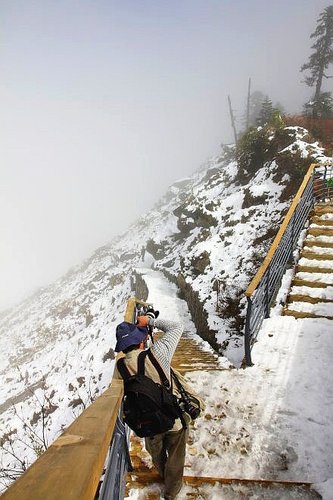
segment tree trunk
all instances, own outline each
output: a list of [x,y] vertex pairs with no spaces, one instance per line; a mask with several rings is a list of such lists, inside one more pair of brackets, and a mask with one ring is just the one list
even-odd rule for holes
[[251,78],[249,78],[248,87],[247,102],[246,119],[246,129],[247,131],[249,127],[249,123],[250,105],[250,101],[251,83]]
[[229,109],[231,120],[231,124],[233,129],[234,135],[235,143],[237,146],[237,134],[235,125],[235,121],[233,112],[231,104],[230,96],[228,96]]

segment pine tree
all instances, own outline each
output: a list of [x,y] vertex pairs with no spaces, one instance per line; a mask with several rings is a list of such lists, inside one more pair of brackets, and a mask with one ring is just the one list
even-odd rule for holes
[[262,104],[257,121],[257,125],[262,126],[269,124],[274,112],[274,110],[272,102],[269,98],[270,97],[266,96],[263,101]]
[[333,116],[333,100],[330,92],[321,92],[318,97],[316,103],[310,100],[309,102],[305,103],[304,108],[304,114],[309,117],[313,117],[314,108],[316,113],[316,117],[325,118],[329,118]]
[[311,100],[312,106],[312,116],[315,117],[319,116],[322,83],[325,76],[326,78],[325,71],[333,61],[333,51],[332,47],[333,39],[333,4],[325,9],[320,15],[317,21],[317,26],[315,31],[309,37],[316,40],[312,47],[313,51],[309,58],[309,61],[301,67],[301,71],[309,70],[311,75],[306,77],[305,82],[308,86],[313,87],[315,86],[315,91],[313,99]]
[[249,111],[249,116],[247,121],[247,125],[250,127],[252,126],[256,126],[260,111],[261,110],[263,101],[265,97],[263,93],[261,91],[257,90],[250,94]]

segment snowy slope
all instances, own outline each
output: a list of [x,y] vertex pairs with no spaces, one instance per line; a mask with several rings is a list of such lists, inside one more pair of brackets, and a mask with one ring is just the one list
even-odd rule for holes
[[[18,455],[30,463],[39,451],[39,438],[33,437],[32,451],[26,443],[26,433],[22,420],[29,423],[39,437],[42,433],[42,406],[47,417],[46,441],[51,442],[97,394],[106,388],[112,376],[116,325],[122,319],[127,298],[133,293],[133,271],[142,265],[149,265],[165,274],[178,285],[187,302],[199,334],[216,347],[220,347],[229,358],[236,362],[243,356],[241,331],[245,305],[243,293],[266,251],[288,204],[285,192],[290,176],[274,159],[248,178],[240,178],[236,162],[222,154],[211,160],[190,178],[176,182],[156,206],[110,244],[96,251],[94,255],[49,288],[42,290],[0,319],[0,434],[8,448],[8,439],[14,439]],[[307,133],[300,128],[290,128],[291,144],[295,141],[296,149],[313,158],[322,156],[322,150],[315,144],[310,146],[302,140]],[[13,462],[4,454],[3,467]]]

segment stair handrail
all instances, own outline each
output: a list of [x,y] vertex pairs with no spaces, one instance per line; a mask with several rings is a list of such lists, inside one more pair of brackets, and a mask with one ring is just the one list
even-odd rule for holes
[[245,295],[247,299],[247,309],[245,325],[245,337],[244,341],[245,353],[245,365],[252,366],[251,351],[252,347],[264,319],[269,317],[269,310],[288,264],[292,259],[299,237],[315,201],[322,201],[332,197],[329,186],[333,178],[331,162],[324,164],[311,164],[297,192],[274,240],[262,264],[246,290]]
[[[119,500],[124,498],[124,490],[127,473],[131,468],[128,448],[129,434],[129,428],[123,424],[121,416],[121,405],[124,393],[122,380],[112,379],[111,386],[87,408],[80,415],[51,445],[1,496],[1,500],[56,500],[63,498],[74,500],[92,500],[96,498],[103,500]],[[128,300],[124,320],[130,322],[134,322],[139,310],[143,307],[151,305],[133,297]],[[100,480],[105,469],[103,481]]]

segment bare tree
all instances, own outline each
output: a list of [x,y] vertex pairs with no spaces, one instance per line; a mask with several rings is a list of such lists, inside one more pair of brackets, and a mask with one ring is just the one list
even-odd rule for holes
[[235,120],[233,110],[232,108],[230,96],[228,95],[229,110],[231,119],[231,124],[233,129],[234,135],[235,144],[237,144],[237,133],[235,124]]
[[248,130],[249,126],[250,109],[250,105],[251,89],[251,78],[249,78],[248,87],[247,101],[246,116],[246,130]]

